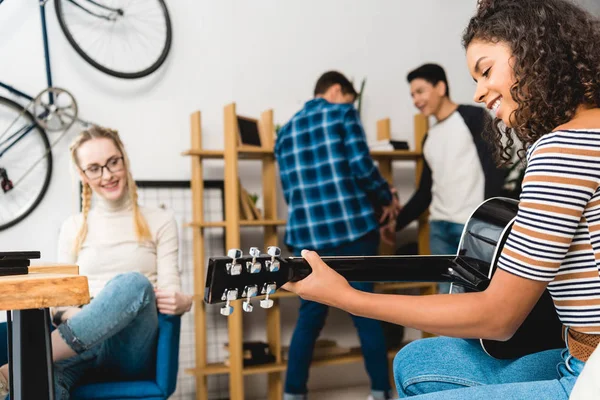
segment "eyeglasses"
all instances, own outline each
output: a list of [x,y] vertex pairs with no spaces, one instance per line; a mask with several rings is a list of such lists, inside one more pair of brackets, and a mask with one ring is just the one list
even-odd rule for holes
[[124,167],[124,157],[114,157],[109,159],[106,164],[102,166],[94,164],[83,170],[82,171],[88,178],[93,180],[100,179],[103,174],[103,169],[106,168],[109,172],[114,173],[121,171]]

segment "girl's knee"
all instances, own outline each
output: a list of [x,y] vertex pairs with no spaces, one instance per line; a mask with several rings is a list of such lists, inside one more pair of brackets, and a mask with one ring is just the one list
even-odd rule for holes
[[394,379],[400,397],[404,397],[452,389],[475,386],[480,384],[480,379],[469,371],[468,367],[479,355],[479,347],[475,347],[474,343],[466,340],[446,337],[437,337],[435,338],[421,339],[410,343],[400,350],[395,357],[393,364]]
[[394,371],[403,369],[403,366],[407,366],[413,364],[417,360],[422,359],[423,354],[431,353],[433,349],[437,344],[440,338],[430,338],[426,339],[421,339],[409,343],[400,350],[396,355],[394,359]]
[[153,292],[154,289],[152,284],[146,276],[139,272],[129,272],[117,275],[114,279],[127,288],[133,292],[139,293],[142,292]]
[[116,295],[124,299],[131,299],[127,301],[135,302],[135,299],[141,299],[142,304],[151,303],[155,301],[154,287],[147,277],[141,273],[137,272],[127,272],[114,277],[110,284],[118,286],[113,286],[113,290],[116,290]]
[[428,364],[438,362],[432,357],[441,352],[440,346],[444,347],[444,338],[430,338],[417,340],[410,343],[403,347],[396,355],[393,362],[393,369],[394,379],[398,393],[403,397],[402,394],[407,394],[406,390],[410,383],[420,375],[429,371]]

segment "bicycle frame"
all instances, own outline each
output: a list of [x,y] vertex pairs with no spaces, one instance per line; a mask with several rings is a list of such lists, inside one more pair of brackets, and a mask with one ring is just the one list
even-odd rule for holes
[[[42,34],[45,64],[47,84],[47,88],[53,87],[50,59],[49,43],[47,30],[45,6],[48,0],[39,0],[40,15],[42,27]],[[33,101],[34,97],[15,88],[1,81],[0,82],[0,86],[15,95],[29,101]],[[67,0],[71,3],[85,12],[100,18],[111,19],[107,16],[98,14],[90,10],[75,0]],[[103,9],[117,13],[122,14],[121,10],[116,9],[100,4],[93,0],[85,0],[85,1]],[[49,103],[54,104],[53,94],[49,92]],[[4,0],[0,0],[1,5]]]
[[[40,17],[42,26],[42,32],[47,88],[51,88],[53,84],[50,59],[49,40],[47,30],[45,6],[48,0],[39,0]],[[24,127],[0,141],[0,157],[27,135],[34,127],[34,125]],[[34,97],[1,81],[0,86],[15,95],[30,102],[34,100]],[[68,0],[68,1],[87,13],[104,18],[110,18],[105,16],[99,15],[81,5],[75,0]],[[122,11],[99,4],[93,0],[84,0],[90,3],[104,9],[118,13]],[[52,92],[48,92],[48,96],[49,104],[54,104],[54,96]],[[49,111],[44,111],[39,116],[43,117]],[[2,145],[8,144],[6,147],[2,148]],[[5,0],[0,0],[0,4],[4,1]],[[81,120],[79,121],[86,122]]]
[[[40,14],[42,26],[42,33],[45,63],[46,71],[47,87],[52,87],[52,77],[50,61],[49,45],[46,22],[46,18],[45,7],[47,0],[40,0],[39,2]],[[0,87],[4,88],[15,95],[28,100],[31,101],[35,98],[19,90],[0,81]],[[53,104],[52,94],[49,94],[52,96],[49,98],[50,104]]]
[[[41,22],[42,24],[42,33],[45,63],[46,71],[47,87],[52,87],[52,77],[50,61],[49,44],[47,31],[45,7],[47,0],[40,0],[39,2]],[[12,140],[14,141],[0,152],[0,157],[16,144],[32,130],[35,126],[31,125],[12,134],[0,143],[0,145],[8,142]],[[13,94],[29,101],[34,100],[34,97],[0,81],[0,87],[4,88]],[[49,103],[54,105],[54,99],[52,93],[49,93]],[[16,136],[16,140],[13,140]]]

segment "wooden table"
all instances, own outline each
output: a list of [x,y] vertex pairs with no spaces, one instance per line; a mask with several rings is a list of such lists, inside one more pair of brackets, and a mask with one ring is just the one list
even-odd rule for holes
[[78,265],[43,264],[29,266],[29,275],[0,276],[0,310],[7,310],[10,386],[11,400],[54,400],[54,392],[52,352],[50,337],[50,322],[49,307],[78,305],[90,303],[87,278],[78,274]]

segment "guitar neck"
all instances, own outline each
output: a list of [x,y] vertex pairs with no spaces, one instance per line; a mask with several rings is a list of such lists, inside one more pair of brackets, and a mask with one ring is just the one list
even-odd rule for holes
[[[326,256],[321,259],[350,282],[408,282],[455,283],[477,291],[485,290],[489,282],[489,278],[471,266],[463,256],[445,255],[430,256]],[[281,258],[272,256],[261,255],[254,257],[233,258],[229,257],[210,257],[206,281],[205,301],[211,304],[245,297],[250,289],[258,290],[258,295],[265,294],[267,289],[274,291],[289,281],[298,281],[312,274],[312,269],[306,260],[300,257]]]
[[[419,282],[458,283],[475,288],[480,286],[480,281],[463,268],[455,255],[437,255],[435,256],[327,256],[321,258],[325,263],[349,281],[358,282]],[[306,278],[312,271],[310,265],[301,257],[290,257],[285,259],[291,271],[291,280],[296,281]]]

